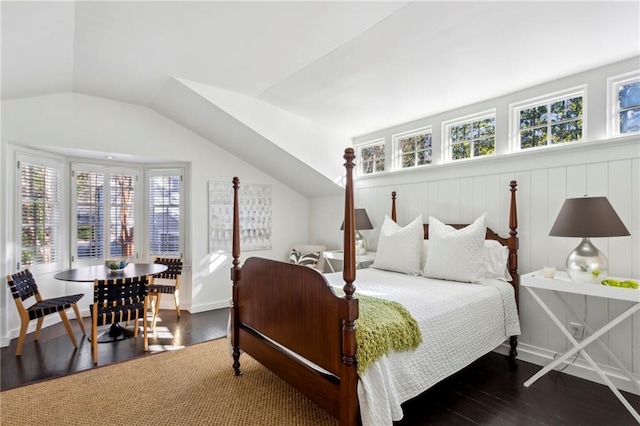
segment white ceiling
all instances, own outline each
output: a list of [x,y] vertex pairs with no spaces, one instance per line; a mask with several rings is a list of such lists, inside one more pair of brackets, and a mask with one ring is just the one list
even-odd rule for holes
[[432,2],[325,2],[301,1],[279,2],[154,2],[146,1],[102,2],[2,2],[2,99],[71,91],[150,106],[171,75],[255,97],[352,137],[486,99],[640,54],[640,1],[613,2],[575,1],[559,2]]
[[199,1],[144,1],[10,2],[2,0],[2,100],[64,92],[74,92],[144,105],[171,116],[165,105],[179,104],[167,98],[174,77],[253,97],[343,135],[352,137],[495,97],[606,64],[640,55],[640,1],[527,1],[410,1],[287,1],[283,2]]

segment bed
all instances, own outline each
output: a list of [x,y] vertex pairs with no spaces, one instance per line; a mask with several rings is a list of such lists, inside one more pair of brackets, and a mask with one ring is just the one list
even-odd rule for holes
[[[238,190],[240,181],[234,177],[234,217],[231,278],[233,284],[229,334],[235,375],[241,375],[240,354],[247,353],[315,402],[345,425],[389,424],[402,417],[401,403],[417,395],[444,378],[492,350],[506,339],[510,342],[510,357],[515,357],[519,327],[517,316],[517,302],[519,279],[517,268],[517,220],[515,194],[516,182],[510,182],[509,237],[503,238],[487,227],[486,240],[494,240],[507,247],[507,266],[510,283],[490,278],[479,284],[458,283],[396,273],[372,268],[358,271],[358,294],[354,295],[356,279],[353,184],[354,150],[347,147],[344,156],[346,168],[343,272],[324,275],[308,267],[255,257],[248,258],[240,267]],[[415,350],[390,353],[381,357],[359,375],[357,368],[356,324],[359,317],[359,294],[394,300],[405,306],[417,319],[424,342]],[[439,307],[418,302],[426,284],[436,291],[428,298]],[[489,334],[480,333],[472,327],[488,317],[488,325],[480,327]],[[469,288],[479,293],[480,302],[471,300]],[[395,220],[396,196],[392,195],[392,219]],[[429,224],[423,226],[424,239],[429,237]],[[466,225],[458,224],[453,227],[461,230]]]

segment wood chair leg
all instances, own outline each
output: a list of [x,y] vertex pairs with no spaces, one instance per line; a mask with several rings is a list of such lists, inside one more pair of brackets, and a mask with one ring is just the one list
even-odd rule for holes
[[44,317],[41,317],[37,319],[37,323],[36,330],[34,334],[34,341],[38,341],[39,339],[40,333],[44,319]]
[[180,311],[179,294],[179,290],[176,289],[174,293],[174,298],[178,319],[180,316]]
[[92,347],[92,353],[93,363],[96,364],[98,363],[98,345],[97,338],[98,340],[97,331],[97,320],[96,315],[92,315],[91,341]]
[[157,293],[149,293],[148,298],[149,303],[148,304],[150,307],[151,312],[152,316],[155,316],[156,299]]
[[149,351],[148,339],[147,320],[147,307],[148,297],[146,297],[144,302],[144,306],[143,325],[143,333],[144,347],[144,351],[147,352]]
[[152,327],[155,331],[157,318],[159,314],[159,310],[161,298],[162,293],[158,292],[156,294],[156,300],[155,309],[153,312],[153,316]]
[[[136,338],[138,337],[139,327],[139,312],[137,309],[135,314],[134,329],[134,338]],[[145,313],[145,318],[146,316],[146,311]]]
[[79,324],[83,334],[83,336],[86,335],[85,329],[82,317],[80,316],[80,312],[78,307],[75,303],[72,305],[76,316],[76,319]]
[[77,343],[67,316],[65,310],[60,310],[59,314],[70,338],[72,342],[74,347],[77,348]]
[[29,320],[25,321],[23,318],[21,325],[20,333],[17,344],[16,352],[16,356],[21,356],[22,354],[22,350],[27,331],[29,323]]

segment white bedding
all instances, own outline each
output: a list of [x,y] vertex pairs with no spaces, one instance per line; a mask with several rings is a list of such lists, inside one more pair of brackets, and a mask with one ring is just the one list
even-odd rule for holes
[[[410,399],[494,349],[512,335],[520,335],[520,329],[512,284],[490,278],[474,284],[432,279],[369,268],[357,271],[356,293],[397,301],[406,307],[419,324],[424,343],[415,350],[389,354],[376,361],[359,379],[358,394],[363,425],[389,425],[403,417],[400,404]],[[332,286],[342,287],[344,283],[341,273],[324,275]]]

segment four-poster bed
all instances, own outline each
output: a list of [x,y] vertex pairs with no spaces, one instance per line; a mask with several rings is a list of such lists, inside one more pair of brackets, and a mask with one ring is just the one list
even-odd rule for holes
[[[389,404],[388,413],[383,413],[385,419],[397,417],[398,404],[442,378],[436,374],[422,382],[418,381],[411,389],[399,389],[398,401],[378,403],[371,394],[365,395],[367,386],[376,386],[383,371],[401,368],[402,356],[417,358],[409,362],[421,363],[424,344],[413,354],[407,351],[390,361],[385,357],[385,366],[368,369],[365,375],[370,378],[362,390],[358,388],[359,377],[357,367],[356,323],[360,315],[360,305],[354,282],[356,278],[353,181],[354,149],[347,148],[344,155],[346,172],[344,229],[344,255],[341,291],[336,289],[340,274],[323,275],[311,268],[262,258],[248,258],[240,268],[238,189],[240,180],[234,177],[234,223],[231,278],[233,283],[229,333],[232,349],[234,375],[240,375],[240,352],[245,352],[278,375],[338,419],[341,425],[357,425],[360,420],[359,396],[366,404],[367,415],[362,420],[372,421],[368,413],[372,406]],[[517,271],[517,225],[515,199],[516,182],[510,184],[511,198],[509,217],[510,238],[501,238],[487,227],[486,238],[495,240],[508,247],[509,253],[507,266],[512,279],[509,293],[502,289],[503,295],[481,303],[477,310],[496,310],[493,304],[511,298],[514,313],[519,279]],[[511,345],[510,355],[515,357],[519,325],[514,326],[512,317],[510,326],[497,321],[486,328],[499,330],[487,339],[494,346],[472,342],[469,346],[480,346],[475,351],[486,353],[508,337]],[[427,280],[437,287],[449,282],[405,275],[399,278],[397,288],[405,288],[416,293],[415,280]],[[455,283],[450,287],[464,292],[473,287],[485,293],[497,294],[496,289],[472,284]],[[373,270],[369,272],[360,271],[364,282],[378,280],[373,275],[378,273],[388,279],[397,273]],[[458,370],[461,362],[467,364],[480,355],[474,352],[461,361],[453,361],[444,370]],[[379,283],[374,282],[370,288],[374,295],[380,293]],[[424,331],[431,327],[421,326],[424,339],[433,337]],[[392,203],[392,216],[395,221],[395,192]],[[424,239],[428,238],[429,226],[424,224]],[[396,294],[399,301],[411,304],[411,300],[404,301]],[[517,331],[512,336],[505,330]],[[448,313],[456,319],[459,315],[455,313]],[[460,229],[466,225],[454,225]]]

